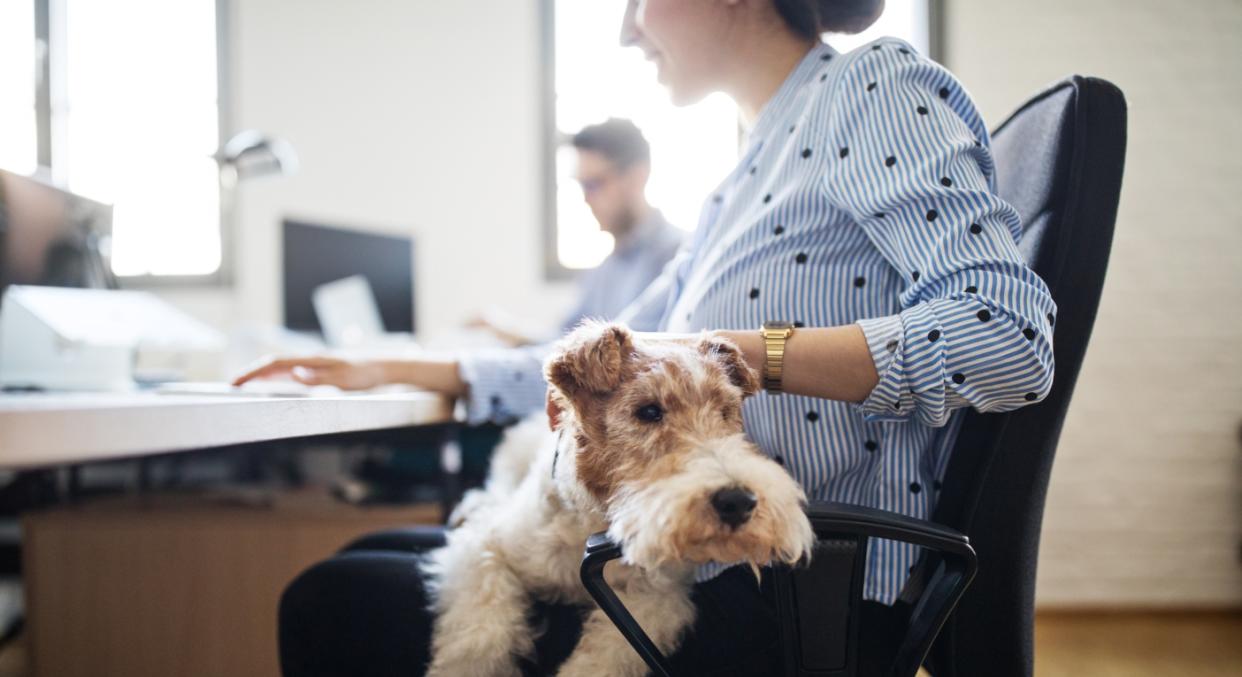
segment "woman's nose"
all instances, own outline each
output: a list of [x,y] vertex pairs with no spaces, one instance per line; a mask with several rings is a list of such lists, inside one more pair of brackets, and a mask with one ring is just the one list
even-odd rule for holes
[[621,27],[619,38],[619,42],[622,47],[628,47],[635,46],[639,38],[639,32],[636,24],[635,17],[638,4],[638,0],[628,0]]

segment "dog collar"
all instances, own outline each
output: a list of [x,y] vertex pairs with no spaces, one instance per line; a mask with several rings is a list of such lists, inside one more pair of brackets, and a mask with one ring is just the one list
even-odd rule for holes
[[553,460],[551,470],[551,479],[555,480],[555,475],[556,467],[559,456],[559,452],[563,435],[563,429],[558,431],[558,435],[555,443]]

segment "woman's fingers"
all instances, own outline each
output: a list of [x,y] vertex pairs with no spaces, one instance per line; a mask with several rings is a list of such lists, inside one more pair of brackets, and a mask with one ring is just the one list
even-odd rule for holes
[[351,368],[338,366],[316,367],[299,366],[292,367],[290,373],[294,380],[309,386],[326,385],[334,386],[343,389],[358,389],[366,386],[360,386],[352,376]]
[[233,379],[232,385],[239,386],[251,380],[267,378],[289,374],[297,367],[312,369],[319,369],[339,364],[341,361],[332,358],[308,356],[303,357],[267,359],[258,366],[250,369],[241,375]]

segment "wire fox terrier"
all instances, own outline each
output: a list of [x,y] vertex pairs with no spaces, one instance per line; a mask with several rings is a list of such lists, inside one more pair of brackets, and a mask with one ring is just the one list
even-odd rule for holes
[[775,561],[792,563],[809,558],[815,537],[803,510],[804,492],[788,473],[744,438],[741,410],[743,398],[759,390],[759,380],[730,341],[707,337],[684,342],[641,340],[622,326],[587,323],[568,336],[545,367],[549,388],[548,421],[524,423],[512,431],[497,451],[486,488],[470,492],[451,519],[446,546],[429,553],[422,562],[436,612],[429,675],[519,675],[518,657],[533,655],[535,633],[526,620],[532,599],[579,605],[586,611],[581,639],[558,673],[571,676],[643,675],[647,666],[593,602],[579,580],[579,568],[587,536],[604,530],[623,548],[624,558],[606,569],[606,579],[663,653],[673,653],[696,614],[690,596],[696,565],[710,561],[749,563],[753,569]]

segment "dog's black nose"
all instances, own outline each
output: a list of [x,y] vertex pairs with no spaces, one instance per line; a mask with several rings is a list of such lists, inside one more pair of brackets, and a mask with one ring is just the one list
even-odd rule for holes
[[711,502],[721,521],[735,528],[744,523],[750,518],[751,514],[757,503],[755,495],[745,489],[737,487],[733,487],[720,490],[714,493],[711,498]]

